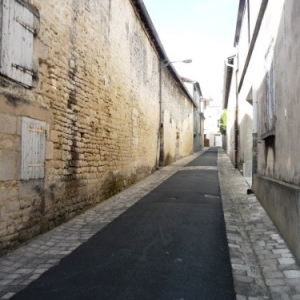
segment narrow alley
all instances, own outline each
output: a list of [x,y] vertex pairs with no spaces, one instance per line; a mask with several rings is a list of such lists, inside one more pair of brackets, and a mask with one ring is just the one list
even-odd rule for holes
[[177,1],[143,0],[84,0],[78,1],[2,0],[0,4],[0,286],[0,300],[300,300],[300,165],[299,161],[300,95],[300,0],[257,1],[245,0],[199,0]]
[[193,299],[300,299],[299,269],[287,247],[254,195],[246,195],[247,184],[238,171],[232,167],[227,155],[219,148],[208,148],[163,168],[136,184],[66,223],[39,237],[0,259],[0,299],[180,299],[184,300]]

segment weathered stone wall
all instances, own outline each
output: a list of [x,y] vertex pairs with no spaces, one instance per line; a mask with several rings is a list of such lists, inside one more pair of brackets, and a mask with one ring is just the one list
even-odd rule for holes
[[[257,196],[264,206],[296,257],[300,262],[300,237],[299,233],[300,223],[300,202],[299,195],[300,175],[299,152],[300,141],[299,138],[299,127],[300,125],[298,112],[300,108],[299,97],[300,88],[298,83],[300,79],[299,63],[300,39],[298,30],[300,23],[298,16],[300,9],[300,3],[296,0],[289,0],[287,1],[281,1],[280,12],[274,13],[269,5],[268,7],[265,24],[272,29],[269,39],[270,41],[273,37],[272,44],[274,48],[273,57],[273,62],[275,83],[274,87],[275,93],[275,117],[273,118],[275,130],[271,135],[262,140],[262,136],[266,131],[265,116],[265,112],[268,105],[266,101],[266,78],[263,79],[258,87],[258,142],[258,174],[254,181],[254,186]],[[272,27],[267,25],[272,24],[274,17],[276,22]],[[263,38],[261,35],[261,44],[263,45]]]
[[253,101],[257,100],[257,117],[254,108],[253,121],[257,120],[257,173],[253,178],[253,188],[256,195],[276,225],[296,257],[300,262],[300,240],[299,231],[300,225],[299,210],[300,204],[299,193],[300,177],[299,150],[300,143],[299,136],[299,114],[300,104],[298,99],[300,91],[299,82],[300,78],[299,61],[300,42],[299,29],[300,21],[298,17],[300,10],[300,2],[296,0],[282,0],[272,3],[268,3],[266,7],[250,61],[239,94],[239,99],[247,99],[247,95],[251,90]]
[[194,105],[192,101],[186,97],[185,93],[182,90],[178,89],[178,84],[172,80],[170,75],[166,69],[164,69],[162,79],[162,103],[164,131],[163,133],[164,141],[164,165],[167,165],[178,159],[193,153],[193,109]]
[[[38,34],[35,38],[33,60],[36,74],[33,87],[27,88],[4,77],[0,78],[0,251],[16,246],[20,243],[67,220],[88,207],[109,197],[152,172],[156,168],[159,113],[159,58],[130,2],[122,0],[49,1],[39,0],[29,0],[30,4],[36,7],[40,14]],[[21,132],[21,116],[47,122],[45,179],[20,181]],[[193,136],[185,138],[183,132],[191,127],[192,114],[188,115],[186,108],[188,104],[185,95],[179,92],[180,87],[168,82],[172,95],[178,97],[178,102],[167,109],[174,111],[173,146],[176,141],[174,133],[177,127],[183,139],[179,151],[178,158],[191,153]],[[173,78],[169,76],[168,81],[173,82]],[[181,121],[181,112],[185,119]],[[188,142],[190,146],[182,146]]]
[[232,164],[235,164],[235,124],[236,104],[236,87],[235,76],[232,77],[229,95],[228,99],[227,112],[227,125],[226,134],[227,142],[226,140],[227,148],[227,153],[231,160]]

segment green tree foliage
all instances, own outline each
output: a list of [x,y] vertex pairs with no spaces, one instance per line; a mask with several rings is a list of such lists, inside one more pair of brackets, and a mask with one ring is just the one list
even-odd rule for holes
[[225,110],[223,110],[220,120],[220,132],[222,135],[226,135],[227,123],[227,111]]

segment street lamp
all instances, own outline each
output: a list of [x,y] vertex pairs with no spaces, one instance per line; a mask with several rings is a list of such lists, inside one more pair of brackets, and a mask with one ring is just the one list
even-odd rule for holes
[[177,63],[191,63],[193,59],[187,59],[180,61],[175,61],[169,62],[166,58],[165,60],[160,62],[159,65],[159,118],[158,139],[158,152],[157,157],[156,168],[159,169],[159,166],[163,166],[164,158],[164,145],[163,126],[162,105],[162,70],[172,64]]
[[187,60],[178,61],[168,62],[164,62],[164,61],[160,63],[160,68],[162,69],[170,65],[170,64],[177,63],[191,63],[192,61],[192,59],[185,59]]

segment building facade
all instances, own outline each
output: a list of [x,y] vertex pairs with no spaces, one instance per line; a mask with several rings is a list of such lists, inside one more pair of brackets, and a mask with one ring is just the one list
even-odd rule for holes
[[93,205],[111,196],[154,171],[157,166],[159,149],[160,110],[162,114],[165,133],[163,152],[169,155],[169,161],[191,154],[193,149],[193,100],[171,65],[164,70],[162,92],[167,100],[164,106],[160,106],[160,62],[168,59],[142,1],[134,0],[99,1],[93,0],[56,2],[39,0],[2,0],[1,5],[1,56],[0,79],[0,252],[10,249],[42,232],[46,231],[69,219]]
[[298,53],[300,49],[299,20],[300,5],[299,1],[293,0],[265,1],[250,1],[240,0],[235,39],[235,45],[237,50],[236,65],[231,89],[235,87],[238,130],[237,140],[238,150],[237,166],[239,167],[239,162],[246,162],[251,159],[254,192],[276,225],[296,257],[300,260],[300,225],[299,214],[300,196],[299,192],[300,178],[300,165],[298,161],[298,152],[300,148],[298,134],[299,123],[298,112],[300,87],[298,83],[300,77]]
[[199,82],[186,78],[182,77],[181,78],[190,93],[193,97],[195,103],[194,114],[194,127],[193,131],[194,139],[193,138],[194,147],[193,145],[194,152],[200,151],[204,146],[204,117],[203,110],[204,106],[203,101],[203,95],[200,86]]
[[213,146],[221,147],[222,145],[222,136],[220,132],[219,123],[222,112],[222,107],[218,103],[211,99],[204,99],[204,111],[203,111],[205,119],[204,126],[204,133],[205,145],[206,147]]

